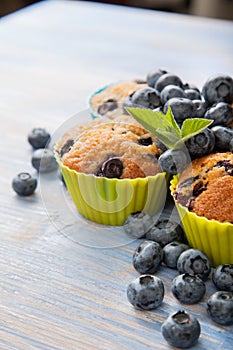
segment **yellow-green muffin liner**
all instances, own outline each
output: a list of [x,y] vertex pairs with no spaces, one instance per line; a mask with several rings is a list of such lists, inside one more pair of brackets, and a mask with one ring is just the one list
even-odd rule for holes
[[88,174],[81,173],[64,166],[57,156],[58,163],[68,190],[76,206],[79,213],[87,219],[100,224],[118,226],[123,225],[127,217],[132,213],[139,211],[143,211],[151,215],[160,214],[163,209],[166,200],[168,179],[166,173],[160,173],[154,176],[150,176],[145,178],[129,179],[111,179],[103,177],[99,177]]
[[[208,220],[207,218],[198,216],[195,213],[191,212],[185,207],[180,204],[175,200],[174,201],[185,231],[186,236],[190,246],[194,248],[202,250],[209,258],[213,266],[217,266],[223,264],[233,264],[233,224],[229,223],[222,223],[215,220]],[[171,181],[170,191],[172,195],[174,194],[178,180],[178,175],[175,175]]]

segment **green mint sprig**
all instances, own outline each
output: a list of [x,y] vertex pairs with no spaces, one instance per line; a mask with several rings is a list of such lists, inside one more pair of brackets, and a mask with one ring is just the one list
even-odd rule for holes
[[203,131],[206,128],[214,121],[201,118],[189,118],[185,119],[180,129],[173,115],[170,106],[166,114],[164,114],[161,112],[148,109],[126,107],[127,111],[132,115],[134,119],[138,122],[147,130],[155,136],[170,149],[178,148],[188,139]]

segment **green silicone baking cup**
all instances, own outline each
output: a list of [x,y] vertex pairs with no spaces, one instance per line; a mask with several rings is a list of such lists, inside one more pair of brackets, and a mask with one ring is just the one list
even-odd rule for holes
[[[213,266],[217,266],[223,264],[233,264],[233,224],[229,223],[222,223],[215,220],[208,220],[207,218],[198,216],[195,213],[191,212],[185,207],[180,204],[175,200],[174,201],[186,234],[188,242],[191,247],[198,249],[204,252],[209,258]],[[178,175],[175,175],[171,181],[170,191],[172,195],[174,194],[178,180]]]
[[79,213],[87,219],[100,224],[118,226],[123,225],[127,217],[132,213],[142,211],[151,215],[159,215],[163,209],[166,201],[168,179],[166,173],[160,173],[154,176],[149,176],[144,178],[128,179],[112,179],[81,173],[64,166],[58,157],[56,157],[68,190],[76,206]]

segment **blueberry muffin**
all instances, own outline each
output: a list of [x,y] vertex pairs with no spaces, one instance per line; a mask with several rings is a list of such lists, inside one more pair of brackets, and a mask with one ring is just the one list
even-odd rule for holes
[[144,212],[153,216],[160,216],[165,204],[167,193],[167,184],[168,178],[166,173],[161,171],[157,159],[162,152],[157,143],[157,139],[150,134],[142,127],[134,123],[109,121],[103,118],[98,118],[83,126],[77,126],[67,131],[55,147],[55,155],[61,171],[65,184],[78,211],[84,218],[100,224],[117,226],[122,225],[130,214],[136,212]]
[[189,211],[194,213],[199,216],[204,217],[210,220],[216,220],[222,223],[226,222],[233,223],[233,153],[229,152],[223,153],[214,153],[194,160],[181,174],[173,196],[176,201],[183,206],[187,207]]
[[99,177],[103,177],[125,179],[143,178],[148,176],[152,176],[162,172],[158,164],[158,158],[162,152],[159,146],[157,139],[149,133],[141,126],[124,122],[108,122],[102,119],[97,119],[85,126],[79,126],[74,128],[66,133],[58,144],[56,150],[64,166],[79,172],[87,174],[92,174]]
[[123,107],[123,103],[127,97],[132,95],[135,92],[143,87],[149,86],[144,80],[136,79],[128,81],[123,81],[116,83],[111,84],[99,90],[92,95],[89,101],[89,106],[91,110],[92,117],[105,117],[110,119],[114,119],[118,116],[126,113]]

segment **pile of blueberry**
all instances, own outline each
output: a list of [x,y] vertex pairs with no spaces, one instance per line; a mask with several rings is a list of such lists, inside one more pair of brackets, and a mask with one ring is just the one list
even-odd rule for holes
[[[162,304],[164,296],[164,284],[161,278],[155,276],[161,265],[167,266],[168,268],[177,269],[179,274],[172,280],[171,289],[173,296],[183,304],[194,304],[200,302],[203,298],[206,292],[206,286],[205,282],[210,277],[212,271],[212,280],[218,291],[209,296],[206,305],[206,309],[207,313],[214,322],[223,325],[233,325],[233,264],[226,264],[220,265],[212,270],[209,259],[201,250],[190,248],[186,241],[182,228],[179,224],[170,220],[161,220],[154,222],[152,217],[142,212],[138,212],[130,215],[125,222],[124,229],[126,233],[132,237],[143,239],[134,252],[132,259],[132,263],[134,268],[140,275],[127,286],[127,297],[129,301],[135,308],[143,310],[152,310],[158,307]],[[199,338],[201,331],[200,322],[193,316],[182,309],[170,315],[161,326],[162,335],[170,345],[181,348],[187,348],[192,346]]]
[[203,118],[213,120],[213,123],[206,129],[197,135],[192,137],[186,141],[184,146],[188,152],[189,156],[183,150],[166,150],[160,157],[159,162],[162,170],[174,174],[182,170],[182,167],[186,165],[190,158],[192,159],[206,155],[215,152],[233,151],[233,78],[227,75],[219,75],[209,78],[204,84],[201,91],[193,84],[183,83],[180,77],[165,70],[160,69],[151,72],[147,75],[146,79],[148,86],[140,89],[125,99],[122,107],[133,107],[148,108],[166,113],[169,106],[177,123],[180,127],[186,118]]
[[[52,150],[48,148],[49,143],[51,139],[50,134],[43,128],[34,128],[28,135],[28,143],[32,146],[33,150],[31,161],[32,166],[39,172],[49,172],[55,170],[57,166],[55,158]],[[37,178],[29,173],[27,172],[21,172],[14,177],[12,181],[12,187],[17,194],[21,196],[28,196],[32,195],[35,191],[37,187]]]

